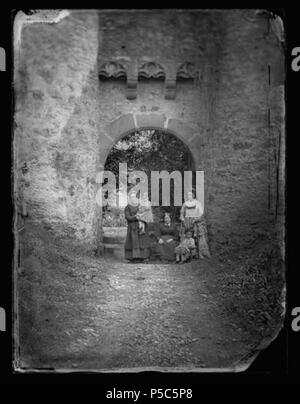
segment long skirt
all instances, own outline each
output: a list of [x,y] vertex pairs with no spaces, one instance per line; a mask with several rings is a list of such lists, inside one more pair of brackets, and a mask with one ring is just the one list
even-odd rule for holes
[[139,249],[135,249],[129,250],[130,249],[125,249],[125,259],[129,260],[140,259],[148,259],[150,256],[150,249],[148,248],[137,248]]
[[171,262],[175,260],[175,249],[179,243],[175,240],[174,240],[170,242],[166,242],[171,238],[173,238],[173,236],[167,235],[163,235],[160,237],[165,242],[161,244],[160,244],[156,241],[152,246],[152,253],[153,257],[158,258],[162,260],[169,261]]
[[125,259],[129,260],[138,259],[148,259],[150,256],[150,246],[149,237],[147,233],[147,224],[144,234],[139,234],[138,221],[128,223],[127,234],[125,245]]

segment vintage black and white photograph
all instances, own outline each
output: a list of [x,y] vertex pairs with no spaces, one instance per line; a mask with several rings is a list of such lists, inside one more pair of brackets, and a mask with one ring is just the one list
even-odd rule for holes
[[14,275],[14,369],[19,370],[137,372],[148,370],[187,372],[243,372],[275,340],[283,326],[285,311],[285,31],[281,17],[264,9],[54,9],[15,13],[13,30],[13,82],[14,100],[13,129]]

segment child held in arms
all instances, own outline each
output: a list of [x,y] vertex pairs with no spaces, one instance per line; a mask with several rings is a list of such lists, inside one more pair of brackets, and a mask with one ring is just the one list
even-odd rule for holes
[[175,248],[176,259],[176,263],[182,263],[186,262],[190,260],[192,256],[193,250],[195,250],[195,242],[192,236],[192,232],[188,229],[185,233],[183,238],[179,245]]
[[141,197],[141,199],[137,215],[136,216],[138,220],[139,226],[139,233],[141,234],[145,233],[145,224],[148,223],[152,223],[153,221],[153,216],[152,212],[151,203],[148,198],[148,193],[144,192]]

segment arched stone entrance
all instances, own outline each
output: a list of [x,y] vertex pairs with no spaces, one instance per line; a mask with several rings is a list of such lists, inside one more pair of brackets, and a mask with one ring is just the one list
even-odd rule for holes
[[[106,128],[106,130],[102,139],[99,162],[100,164],[100,170],[104,170],[106,160],[113,146],[126,135],[135,131],[146,129],[156,129],[173,135],[180,139],[187,147],[192,157],[194,170],[201,170],[201,160],[199,136],[200,136],[199,131],[181,120],[173,118],[169,118],[162,114],[149,113],[137,114],[129,114],[123,115],[109,124]],[[98,214],[98,243],[99,251],[101,254],[103,245],[102,208],[100,208]],[[103,139],[106,142],[103,144]]]
[[159,129],[172,134],[176,136],[186,144],[192,155],[196,171],[201,169],[200,143],[199,138],[200,134],[197,128],[191,126],[181,120],[173,118],[169,118],[162,114],[148,113],[149,114],[144,113],[142,114],[129,114],[123,115],[109,124],[107,127],[102,140],[100,154],[100,168],[103,168],[107,157],[113,145],[128,133],[142,129]]

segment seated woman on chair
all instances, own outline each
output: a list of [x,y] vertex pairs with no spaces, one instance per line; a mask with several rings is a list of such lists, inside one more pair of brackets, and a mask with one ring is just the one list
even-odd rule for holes
[[152,246],[152,253],[153,257],[157,257],[162,261],[170,262],[175,261],[175,249],[179,243],[179,233],[176,226],[172,221],[169,213],[165,213],[164,218],[162,223],[160,223],[156,231],[152,233],[155,238],[155,242]]

